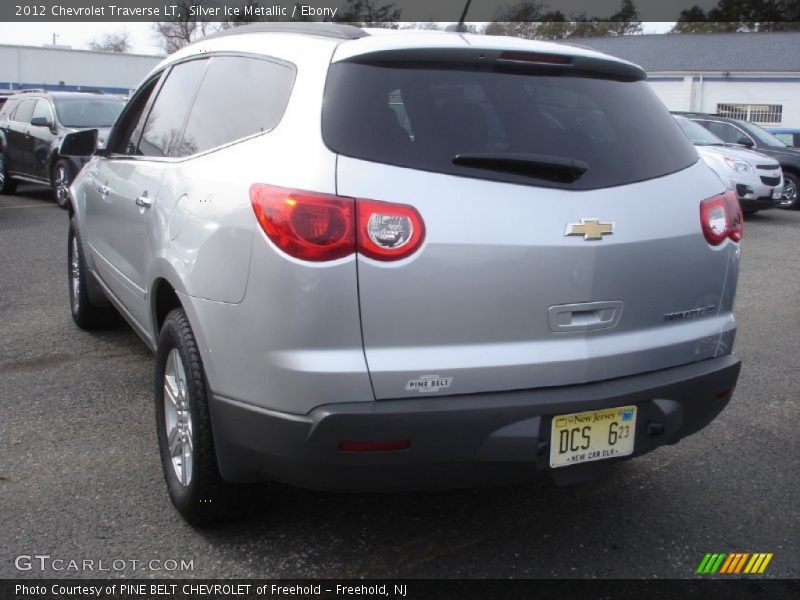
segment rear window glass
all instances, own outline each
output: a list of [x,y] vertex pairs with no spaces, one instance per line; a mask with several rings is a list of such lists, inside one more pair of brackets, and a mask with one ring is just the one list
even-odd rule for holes
[[124,101],[117,98],[63,98],[55,100],[55,107],[59,120],[63,126],[78,128],[111,127],[124,106]]
[[[646,82],[480,70],[427,65],[423,68],[387,64],[343,62],[331,66],[326,88],[322,122],[324,140],[332,150],[351,157],[410,168],[457,175],[571,189],[594,189],[656,178],[685,168],[697,161],[696,152]],[[510,169],[503,162],[505,158],[534,158],[545,164],[581,164],[581,174],[572,179],[554,175],[541,168],[528,170],[524,161]],[[471,159],[491,158],[480,167],[452,162],[457,155],[473,155]]]

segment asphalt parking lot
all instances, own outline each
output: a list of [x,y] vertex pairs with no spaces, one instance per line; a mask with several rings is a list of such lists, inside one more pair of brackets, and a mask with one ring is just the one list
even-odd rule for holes
[[[77,330],[69,316],[65,269],[67,217],[40,188],[21,186],[18,195],[0,197],[0,577],[138,576],[143,577],[498,577],[691,577],[706,552],[774,552],[764,577],[800,577],[800,441],[797,431],[800,414],[800,211],[765,211],[746,220],[737,311],[739,330],[735,351],[744,363],[734,400],[715,422],[699,434],[634,461],[620,464],[605,480],[570,488],[557,488],[545,483],[519,487],[393,495],[336,495],[282,488],[266,489],[259,497],[260,509],[248,519],[225,528],[195,531],[174,511],[165,492],[155,440],[152,401],[152,357],[127,325],[92,334]],[[17,570],[14,557],[36,554],[67,560],[101,560],[110,571]],[[167,570],[172,561],[192,561],[191,570]],[[126,561],[123,569],[109,568],[118,560]]]

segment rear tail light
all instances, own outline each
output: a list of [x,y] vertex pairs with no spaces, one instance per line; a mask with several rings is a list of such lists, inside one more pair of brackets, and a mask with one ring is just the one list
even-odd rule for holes
[[337,259],[351,254],[355,250],[354,213],[354,200],[349,198],[270,186],[262,184],[253,184],[250,189],[251,203],[257,219],[264,231],[276,246],[291,256],[308,261],[325,261]]
[[251,203],[258,222],[266,234],[279,249],[296,258],[316,262],[333,260],[347,256],[357,250],[364,255],[379,261],[399,260],[411,255],[419,248],[424,238],[425,228],[420,214],[411,206],[276,187],[263,184],[253,184],[250,189]]
[[738,200],[731,189],[723,194],[704,200],[700,203],[700,212],[701,224],[705,238],[712,245],[720,245],[726,238],[736,242],[740,241],[743,234],[743,217]]
[[399,260],[413,254],[420,246],[424,238],[424,223],[417,210],[410,206],[357,199],[358,229],[357,241],[359,252],[373,259],[383,261]]

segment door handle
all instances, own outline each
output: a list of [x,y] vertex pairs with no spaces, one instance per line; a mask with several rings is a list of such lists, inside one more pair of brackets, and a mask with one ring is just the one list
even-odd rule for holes
[[578,331],[583,332],[616,327],[622,314],[623,301],[606,301],[604,302],[591,302],[552,306],[548,310],[550,330],[554,332],[563,332]]
[[150,208],[152,205],[152,199],[147,196],[147,191],[141,196],[137,197],[135,201],[136,205],[142,208]]
[[101,196],[105,197],[108,195],[109,191],[109,187],[106,185],[99,185],[97,189]]

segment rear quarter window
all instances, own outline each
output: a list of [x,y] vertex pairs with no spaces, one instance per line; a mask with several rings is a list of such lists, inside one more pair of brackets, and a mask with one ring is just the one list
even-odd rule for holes
[[[645,81],[626,81],[587,77],[498,71],[431,65],[410,67],[387,63],[340,62],[330,67],[322,113],[323,138],[332,151],[364,160],[441,173],[535,185],[576,189],[595,189],[655,178],[686,168],[697,161],[696,152]],[[452,163],[456,154],[485,154],[499,155],[537,155],[581,161],[589,167],[578,179],[568,182]]]
[[31,119],[37,99],[25,99],[17,107],[12,116],[12,120],[16,122],[29,123]]
[[252,135],[274,129],[280,121],[286,108],[294,82],[295,72],[293,67],[266,59],[235,56],[221,56],[212,58],[188,117],[182,145],[192,155]]

